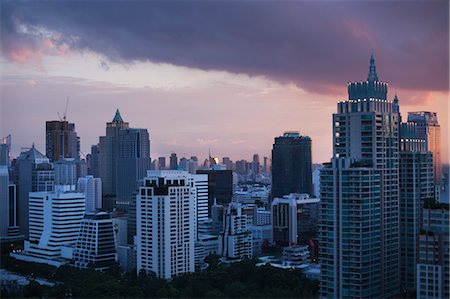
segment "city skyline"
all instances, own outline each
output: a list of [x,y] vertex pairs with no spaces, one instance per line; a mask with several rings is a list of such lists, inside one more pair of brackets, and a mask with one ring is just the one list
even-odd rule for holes
[[[104,124],[110,121],[118,107],[125,121],[133,122],[133,127],[149,129],[152,160],[176,152],[179,157],[196,155],[200,158],[207,157],[209,147],[214,156],[250,160],[254,153],[269,157],[273,138],[293,129],[312,138],[313,163],[328,162],[331,155],[332,137],[329,122],[337,101],[346,99],[346,83],[366,75],[369,58],[372,48],[382,78],[390,84],[389,101],[397,94],[403,111],[437,111],[442,130],[442,163],[448,163],[448,79],[448,3],[438,1],[431,3],[320,3],[316,4],[300,2],[287,4],[234,2],[227,4],[197,6],[193,9],[186,3],[142,3],[143,7],[114,2],[107,6],[97,2],[79,6],[68,3],[41,2],[30,4],[6,2],[2,5],[2,82],[1,136],[12,135],[12,155],[18,156],[21,147],[30,147],[33,140],[40,151],[45,149],[45,121],[56,120],[64,110],[66,98],[70,97],[67,120],[76,125],[76,130],[81,139],[81,150],[86,155],[104,132]],[[126,7],[128,17],[116,13]],[[202,28],[206,21],[214,28]],[[257,20],[264,17],[267,25]],[[233,18],[232,22],[219,14]],[[152,17],[147,20],[143,11]],[[18,118],[23,125],[15,125]]]

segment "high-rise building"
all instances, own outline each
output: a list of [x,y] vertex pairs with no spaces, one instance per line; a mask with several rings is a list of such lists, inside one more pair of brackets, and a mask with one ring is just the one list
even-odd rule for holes
[[17,166],[18,174],[17,181],[15,182],[18,188],[18,203],[19,217],[18,221],[20,229],[20,233],[26,237],[28,236],[29,195],[29,192],[52,191],[54,186],[54,171],[52,166],[49,162],[49,159],[37,150],[33,144],[32,148],[21,153],[17,160]]
[[450,242],[449,229],[450,225],[449,218],[449,207],[448,203],[437,204],[432,202],[427,202],[424,206],[422,216],[422,229],[418,237],[417,270],[417,298],[450,298]]
[[408,112],[408,122],[414,122],[417,126],[418,135],[421,139],[425,139],[427,144],[428,150],[432,153],[433,157],[433,166],[435,185],[441,185],[442,176],[441,173],[442,169],[441,158],[441,142],[440,125],[439,125],[436,112],[421,111],[419,112]]
[[77,191],[85,194],[85,200],[86,212],[94,212],[98,210],[102,209],[102,183],[100,178],[95,178],[92,176],[86,176],[78,179],[77,186]]
[[138,189],[138,181],[145,177],[147,170],[150,170],[151,161],[150,154],[150,143],[148,131],[145,129],[139,129],[129,128],[119,130],[119,149],[117,155],[116,188],[116,206],[121,208],[127,210],[133,193]]
[[0,165],[0,243],[22,239],[24,238],[20,235],[18,224],[18,209],[16,191],[16,185],[9,183],[9,176],[8,167],[4,165]]
[[204,174],[208,175],[208,214],[211,215],[211,207],[215,200],[220,204],[225,204],[230,203],[233,195],[233,176],[231,170],[199,170],[195,173],[200,174]]
[[426,139],[420,137],[417,131],[417,125],[414,123],[401,123],[400,130],[399,175],[400,193],[400,278],[401,287],[404,292],[411,293],[415,291],[416,285],[417,237],[420,232],[421,207],[424,201],[434,197],[434,188],[432,154],[427,149]]
[[106,135],[99,138],[99,143],[98,147],[99,153],[99,174],[102,181],[103,194],[113,200],[116,195],[116,184],[117,180],[116,176],[117,172],[117,160],[119,149],[119,133],[121,129],[126,129],[130,126],[128,122],[124,122],[118,109],[112,121],[106,124]]
[[317,212],[319,200],[318,198],[310,198],[308,194],[296,194],[292,193],[281,198],[275,198],[272,202],[271,209],[273,233],[273,242],[280,246],[288,246],[297,244],[300,242],[305,242],[315,236],[317,216]]
[[137,196],[136,217],[137,234],[136,238],[137,252],[137,271],[154,272],[157,277],[168,279],[181,274],[195,271],[196,211],[196,190],[194,177],[185,171],[149,171],[144,179],[144,184],[140,188]]
[[291,193],[306,193],[312,195],[313,190],[312,185],[312,166],[311,139],[307,136],[302,136],[297,132],[285,132],[283,136],[277,137],[273,146],[272,153],[272,197],[282,197]]
[[91,153],[86,156],[86,160],[87,164],[88,172],[89,175],[93,175],[95,177],[100,177],[100,151],[98,143],[97,145],[92,145],[91,148]]
[[252,248],[252,234],[249,228],[247,216],[243,211],[241,204],[236,202],[231,202],[227,207],[223,219],[223,230],[219,235],[219,243],[218,254],[224,257],[232,259],[241,258],[251,258],[253,253]]
[[11,146],[11,135],[9,135],[0,139],[0,166],[4,165],[5,166],[10,166],[10,162],[11,158],[10,156]]
[[65,120],[59,121],[46,121],[46,155],[52,162],[60,159],[69,158],[73,158],[79,160],[80,156],[79,154],[80,148],[80,140],[75,130],[75,124],[69,122]]
[[11,255],[20,260],[49,264],[55,266],[60,266],[68,262],[61,259],[62,250],[61,246],[70,246],[75,245],[78,238],[79,228],[85,212],[85,203],[84,194],[71,191],[68,186],[57,186],[55,191],[45,192],[30,192],[29,197],[30,204],[29,215],[29,238],[24,244],[24,252]]
[[159,157],[158,160],[158,168],[159,166],[158,170],[165,170],[166,168],[166,158],[164,157]]
[[398,133],[399,122],[398,103],[387,100],[387,83],[379,81],[374,59],[372,54],[367,81],[348,83],[348,99],[337,103],[337,113],[333,114],[333,163],[322,170],[321,179],[320,255],[322,270],[320,281],[320,297],[391,297],[400,293],[399,276],[399,250],[399,155]]
[[178,160],[177,155],[176,153],[172,153],[170,156],[170,170],[177,170],[178,168]]
[[87,212],[81,222],[77,241],[73,251],[73,257],[75,266],[82,268],[92,267],[99,270],[107,269],[115,264],[116,256],[116,250],[113,223],[110,214],[103,212]]
[[76,165],[78,161],[72,158],[65,158],[57,161],[53,163],[54,170],[55,172],[55,184],[58,185],[76,185],[79,175],[78,177],[77,169],[77,165]]
[[270,158],[266,157],[264,157],[263,160],[263,173],[268,174],[270,174],[271,170],[271,162]]

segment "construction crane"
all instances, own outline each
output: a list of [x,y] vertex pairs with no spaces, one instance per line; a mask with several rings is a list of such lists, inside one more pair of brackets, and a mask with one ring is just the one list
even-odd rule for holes
[[65,110],[62,118],[59,112],[57,112],[58,117],[60,121],[66,121],[67,112],[68,108],[69,100],[69,96],[68,96],[66,101]]

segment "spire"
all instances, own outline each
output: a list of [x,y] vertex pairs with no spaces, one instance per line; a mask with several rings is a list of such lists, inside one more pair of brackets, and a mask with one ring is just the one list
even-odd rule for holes
[[117,108],[116,113],[112,121],[113,122],[120,123],[118,122],[123,122],[123,120],[120,114],[119,109],[118,110]]
[[375,61],[374,56],[372,51],[370,61],[370,65],[368,77],[367,81],[378,81],[378,77],[376,71]]

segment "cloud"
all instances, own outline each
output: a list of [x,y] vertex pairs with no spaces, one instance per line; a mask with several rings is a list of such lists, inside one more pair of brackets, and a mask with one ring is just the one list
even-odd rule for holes
[[127,64],[149,61],[176,65],[205,70],[221,70],[253,76],[263,76],[283,83],[292,82],[305,90],[329,94],[336,92],[336,86],[343,86],[347,81],[364,79],[367,71],[370,49],[374,50],[377,59],[380,79],[396,83],[400,88],[422,90],[448,90],[448,1],[418,2],[331,2],[213,2],[143,2],[99,1],[87,2],[82,5],[75,1],[61,2],[47,1],[43,2],[4,2],[2,12],[2,54],[11,60],[22,63],[39,60],[42,55],[60,55],[69,51],[90,51],[104,55],[110,61]]
[[204,145],[208,145],[217,144],[219,141],[220,140],[216,138],[212,139],[208,139],[198,138],[197,141],[199,144]]

